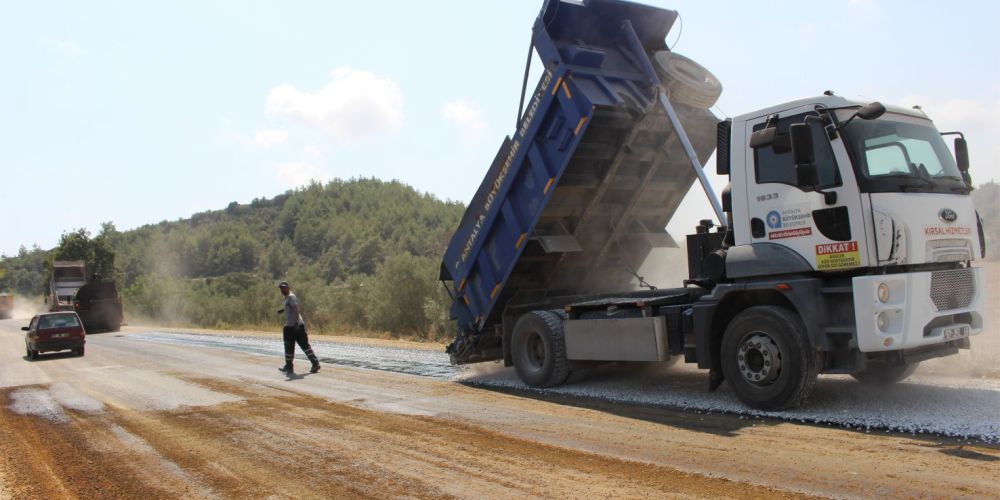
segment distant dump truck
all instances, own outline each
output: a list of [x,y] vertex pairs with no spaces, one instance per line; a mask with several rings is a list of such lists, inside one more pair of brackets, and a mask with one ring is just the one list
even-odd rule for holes
[[0,319],[8,319],[12,317],[14,295],[5,293],[0,293]]
[[73,305],[75,310],[80,317],[87,332],[104,331],[119,331],[123,321],[123,306],[115,282],[110,280],[104,280],[96,276],[78,289]]
[[85,267],[83,261],[57,261],[53,263],[52,276],[50,280],[49,294],[47,299],[50,311],[74,311],[74,299],[78,290],[86,283]]

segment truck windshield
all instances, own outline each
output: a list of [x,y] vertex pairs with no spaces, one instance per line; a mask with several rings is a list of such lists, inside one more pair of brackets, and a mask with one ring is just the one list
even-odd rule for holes
[[939,133],[934,127],[890,118],[869,121],[857,119],[851,122],[844,130],[844,135],[854,163],[859,175],[862,192],[898,192],[903,191],[955,193],[968,191],[953,157]]

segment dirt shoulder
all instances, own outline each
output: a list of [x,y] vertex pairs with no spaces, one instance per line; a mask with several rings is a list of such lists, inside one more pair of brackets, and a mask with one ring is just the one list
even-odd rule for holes
[[166,412],[137,412],[118,408],[100,416],[71,412],[71,423],[54,423],[9,412],[8,394],[0,395],[0,450],[6,459],[0,466],[13,497],[117,497],[168,498],[179,494],[191,496],[306,498],[355,497],[479,498],[574,497],[687,498],[691,497],[766,498],[806,498],[788,491],[684,472],[665,466],[626,460],[504,435],[491,430],[442,418],[376,412],[296,393],[273,390],[266,396],[251,387],[212,380],[191,380],[211,390],[244,397],[242,402]]

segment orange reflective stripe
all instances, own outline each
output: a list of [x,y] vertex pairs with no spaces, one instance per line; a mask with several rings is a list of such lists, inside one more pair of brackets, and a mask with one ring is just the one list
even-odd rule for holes
[[518,239],[515,245],[515,249],[519,248],[526,238],[527,234],[528,233],[522,233]]

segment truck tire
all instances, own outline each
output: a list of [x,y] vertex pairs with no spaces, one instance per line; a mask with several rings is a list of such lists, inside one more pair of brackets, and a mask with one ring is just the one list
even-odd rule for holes
[[673,52],[664,50],[654,53],[654,60],[658,69],[671,102],[685,104],[696,108],[707,109],[711,107],[716,103],[722,92],[722,86],[720,82],[712,73],[702,66],[689,58]]
[[864,370],[859,372],[852,373],[851,376],[863,384],[882,385],[893,384],[904,380],[913,374],[919,365],[919,362],[901,365],[892,365],[880,362],[868,362]]
[[723,336],[721,351],[723,375],[736,395],[745,405],[762,410],[775,410],[793,408],[804,404],[813,391],[818,373],[818,367],[804,325],[797,314],[784,308],[775,306],[755,306],[747,309],[737,315],[728,325]]
[[513,364],[520,379],[531,387],[542,388],[556,386],[565,382],[569,376],[569,363],[566,357],[565,341],[562,320],[557,314],[549,311],[533,311],[522,316],[515,325],[511,336]]

